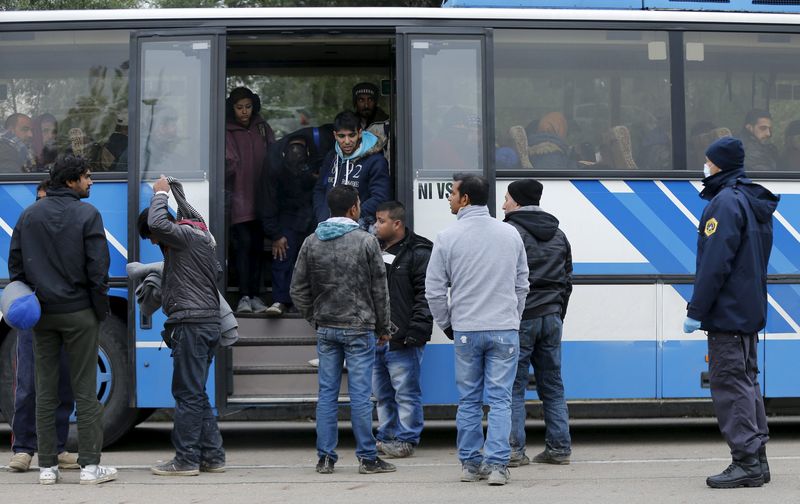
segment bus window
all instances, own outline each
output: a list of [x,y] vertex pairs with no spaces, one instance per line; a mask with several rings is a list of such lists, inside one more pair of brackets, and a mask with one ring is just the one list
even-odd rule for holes
[[494,35],[496,163],[497,170],[529,169],[542,170],[607,169],[620,170],[664,170],[673,168],[672,157],[668,47],[666,33],[641,31],[555,30],[496,30]]
[[127,170],[127,130],[129,31],[92,31],[9,32],[0,34],[0,116],[0,173],[46,172],[57,155],[69,152],[87,157],[94,172]]
[[728,33],[687,33],[684,38],[686,79],[687,135],[687,150],[689,169],[702,170],[705,148],[718,137],[732,134],[743,140],[746,155],[745,166],[750,171],[800,171],[800,73],[800,61],[796,58],[800,47],[800,36],[790,34]]

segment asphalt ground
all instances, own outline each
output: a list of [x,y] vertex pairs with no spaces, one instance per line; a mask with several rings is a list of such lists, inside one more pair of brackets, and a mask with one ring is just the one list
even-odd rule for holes
[[[771,439],[768,448],[773,482],[761,488],[726,490],[707,489],[704,478],[725,468],[731,458],[713,419],[579,420],[572,422],[573,452],[570,466],[535,465],[511,469],[511,481],[505,487],[489,487],[486,482],[462,483],[455,448],[456,431],[453,421],[428,422],[421,445],[413,457],[392,461],[399,467],[394,474],[358,475],[352,436],[346,423],[340,424],[339,462],[333,475],[319,475],[313,470],[316,462],[314,424],[310,422],[220,422],[228,458],[225,474],[205,474],[195,477],[158,477],[150,474],[149,466],[172,457],[169,422],[146,422],[104,452],[103,463],[119,468],[119,480],[96,486],[78,485],[78,471],[63,471],[63,482],[52,486],[38,485],[38,471],[10,473],[0,468],[0,503],[35,502],[96,503],[326,503],[545,503],[791,503],[800,501],[800,417],[770,419]],[[544,434],[542,422],[530,422],[528,429],[528,453],[532,456],[540,450]],[[10,430],[5,423],[0,428],[0,443],[10,446]]]

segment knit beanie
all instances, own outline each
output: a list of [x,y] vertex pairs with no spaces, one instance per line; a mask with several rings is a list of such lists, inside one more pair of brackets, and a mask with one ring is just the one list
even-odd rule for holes
[[742,142],[738,139],[733,137],[724,137],[717,140],[709,146],[705,153],[706,157],[711,161],[722,171],[742,169],[744,165],[745,154]]
[[543,189],[543,187],[541,183],[533,179],[522,179],[524,180],[513,181],[508,187],[508,192],[515,202],[521,206],[539,205]]
[[358,95],[366,94],[372,96],[377,102],[378,98],[379,90],[377,86],[371,83],[367,82],[363,82],[355,85],[352,89],[352,97],[354,105],[355,105]]

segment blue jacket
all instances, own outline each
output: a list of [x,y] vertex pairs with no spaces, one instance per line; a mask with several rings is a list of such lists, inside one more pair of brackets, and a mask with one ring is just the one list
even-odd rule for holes
[[354,186],[358,191],[361,204],[361,221],[368,225],[375,222],[375,213],[379,204],[388,200],[390,196],[390,181],[388,164],[382,152],[382,144],[374,134],[364,131],[359,149],[349,156],[344,156],[337,143],[334,149],[330,151],[323,161],[320,171],[320,175],[314,188],[313,199],[313,206],[316,219],[318,223],[326,220],[330,215],[326,197],[329,190],[336,185],[346,184]]
[[705,189],[699,195],[710,202],[705,209],[700,220],[694,293],[688,307],[688,317],[701,321],[701,330],[719,332],[754,333],[765,327],[767,304],[767,268],[773,240],[772,216],[780,198],[763,187],[746,178],[744,170],[723,171],[704,180]]

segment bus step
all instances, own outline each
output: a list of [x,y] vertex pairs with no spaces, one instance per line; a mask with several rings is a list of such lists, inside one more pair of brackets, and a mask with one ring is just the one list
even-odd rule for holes
[[309,336],[265,336],[241,337],[233,346],[240,347],[271,346],[313,346],[317,344],[317,339],[314,334]]
[[[319,398],[315,395],[262,395],[256,396],[246,395],[238,396],[234,395],[227,398],[228,405],[261,405],[292,404],[316,403]],[[341,395],[338,399],[338,403],[350,403],[349,396]]]
[[[308,364],[300,365],[249,365],[233,366],[233,375],[275,375],[298,374],[318,374],[318,368]],[[342,371],[346,372],[346,368]]]

